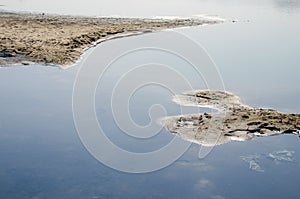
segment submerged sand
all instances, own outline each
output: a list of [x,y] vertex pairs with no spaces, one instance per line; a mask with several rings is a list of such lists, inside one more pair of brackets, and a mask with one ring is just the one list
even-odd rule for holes
[[193,19],[150,19],[128,18],[101,18],[65,16],[37,14],[29,14],[7,13],[0,12],[0,65],[7,65],[17,63],[29,64],[31,62],[58,65],[68,65],[73,63],[78,59],[85,49],[94,44],[98,41],[103,40],[127,33],[130,35],[134,34],[178,27],[195,26],[206,24],[214,24],[220,21]]

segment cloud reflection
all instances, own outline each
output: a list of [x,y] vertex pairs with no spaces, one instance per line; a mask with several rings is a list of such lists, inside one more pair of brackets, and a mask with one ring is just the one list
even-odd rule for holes
[[275,7],[284,12],[289,13],[298,13],[300,10],[300,0],[274,0],[274,3]]

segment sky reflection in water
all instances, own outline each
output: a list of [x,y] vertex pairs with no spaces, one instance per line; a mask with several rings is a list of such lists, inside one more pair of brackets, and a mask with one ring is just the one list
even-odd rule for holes
[[[215,147],[212,153],[202,161],[198,159],[199,146],[194,145],[174,164],[160,171],[148,174],[134,175],[122,173],[109,169],[93,159],[81,144],[73,124],[71,104],[73,83],[78,67],[64,71],[57,68],[40,66],[0,68],[1,88],[0,111],[0,198],[153,198],[285,198],[300,198],[300,191],[295,186],[300,180],[298,173],[300,156],[299,139],[295,136],[281,136],[261,138],[242,143],[237,142]],[[161,3],[152,0],[151,7],[138,9],[126,9],[122,6],[118,7],[102,0],[103,10],[92,5],[87,5],[86,9],[78,9],[78,1],[71,6],[69,1],[60,1],[60,4],[49,6],[50,1],[24,1],[0,1],[9,9],[32,10],[66,13],[101,15],[112,15],[118,13],[123,16],[136,15],[150,16],[157,15],[188,15],[205,13],[240,19],[238,23],[227,23],[220,25],[179,30],[203,45],[217,64],[224,80],[226,88],[240,96],[244,102],[252,106],[271,107],[282,111],[299,113],[300,90],[299,73],[300,31],[299,26],[299,1],[285,1],[281,0],[248,2],[234,1],[227,2],[213,1],[190,1],[190,5],[180,1]],[[155,88],[149,88],[136,96],[134,117],[140,119],[139,123],[146,123],[140,112],[153,101],[162,101],[172,113],[176,114],[178,106],[170,101],[171,95]],[[158,147],[172,136],[167,131],[161,131],[161,140],[146,145],[148,150]],[[278,161],[277,154],[286,150],[292,153],[292,161]],[[97,115],[103,113],[108,106],[99,102],[96,106]],[[112,135],[120,131],[107,119],[107,128],[111,128]],[[130,149],[130,142],[119,140],[121,145]],[[254,171],[253,161],[261,168]],[[144,145],[138,145],[131,149],[142,149]],[[150,96],[155,90],[155,98],[145,98]],[[170,6],[168,13],[163,12]]]

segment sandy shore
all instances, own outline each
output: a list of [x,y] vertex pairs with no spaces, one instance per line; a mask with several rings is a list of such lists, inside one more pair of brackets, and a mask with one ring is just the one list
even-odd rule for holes
[[0,65],[8,65],[17,63],[28,64],[32,62],[53,65],[65,66],[74,63],[80,57],[84,50],[98,41],[103,40],[126,33],[133,34],[144,32],[154,31],[179,27],[194,26],[219,23],[220,21],[193,19],[174,19],[170,20],[164,19],[149,19],[127,18],[92,18],[82,17],[35,14],[26,14],[8,13],[0,12]]

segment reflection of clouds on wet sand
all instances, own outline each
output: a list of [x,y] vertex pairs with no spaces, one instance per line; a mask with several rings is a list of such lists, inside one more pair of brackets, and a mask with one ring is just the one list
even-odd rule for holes
[[168,131],[181,137],[182,139],[205,146],[210,147],[227,143],[231,141],[244,141],[249,140],[255,137],[260,137],[283,134],[292,134],[299,135],[300,125],[300,114],[291,114],[278,112],[274,110],[250,107],[242,104],[239,97],[231,93],[223,91],[217,91],[201,90],[188,92],[175,96],[173,100],[177,103],[184,106],[189,106],[208,107],[219,110],[217,111],[219,112],[208,114],[209,113],[184,115],[162,118],[160,122]]

